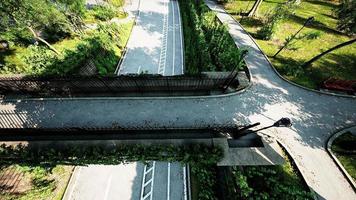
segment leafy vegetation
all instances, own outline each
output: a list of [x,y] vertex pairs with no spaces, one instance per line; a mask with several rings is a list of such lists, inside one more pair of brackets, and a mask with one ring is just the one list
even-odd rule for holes
[[72,168],[71,166],[57,165],[53,167],[47,167],[43,165],[21,165],[16,164],[9,166],[2,166],[0,173],[5,173],[5,171],[11,169],[24,174],[20,181],[20,185],[23,184],[27,189],[21,188],[22,192],[14,192],[16,193],[9,192],[1,193],[0,198],[3,200],[19,199],[20,200],[30,200],[45,199],[60,200],[64,194],[66,186],[71,174]]
[[341,3],[338,9],[337,10],[337,14],[339,19],[337,28],[340,30],[350,34],[355,34],[356,32],[356,1],[352,0],[341,0]]
[[227,199],[277,199],[314,199],[311,193],[290,161],[286,157],[286,163],[280,166],[254,166],[232,167],[229,172],[225,177],[228,191],[227,194]]
[[292,1],[288,1],[287,3],[280,4],[275,7],[273,12],[267,15],[263,25],[257,32],[257,37],[264,40],[270,40],[277,30],[280,21],[287,17],[296,7],[296,6]]
[[[88,10],[85,6],[85,0],[79,0],[72,1],[64,0],[49,1],[45,0],[27,0],[23,1],[17,6],[16,2],[12,0],[5,0],[0,3],[0,8],[5,17],[1,19],[0,39],[9,43],[10,48],[0,50],[0,73],[5,74],[55,75],[76,74],[83,67],[93,64],[100,75],[105,75],[113,73],[120,58],[129,36],[133,23],[119,24],[115,22],[107,22],[110,18],[124,16],[120,10],[120,6],[123,4],[123,0],[110,0],[105,5],[99,6],[95,6],[92,10]],[[94,16],[103,21],[102,23],[95,21],[94,28],[85,28],[85,19],[89,15],[86,13],[94,13]]]
[[347,132],[337,138],[333,143],[331,148],[332,150],[335,154],[344,167],[353,179],[356,181],[356,136],[351,133],[352,132]]
[[242,56],[242,50],[237,48],[233,40],[229,35],[227,27],[218,20],[215,13],[211,11],[202,1],[197,1],[191,0],[185,1],[181,0],[180,3],[184,34],[185,52],[185,59],[186,73],[191,74],[196,74],[205,71],[229,71],[235,68],[243,69]]
[[88,164],[117,164],[126,162],[155,160],[164,161],[178,161],[184,163],[189,163],[193,175],[200,178],[196,180],[199,187],[198,193],[199,199],[205,200],[215,199],[215,179],[214,172],[211,170],[222,157],[222,149],[197,144],[189,146],[169,146],[159,145],[155,146],[137,145],[120,145],[109,147],[94,145],[81,146],[68,144],[61,147],[60,150],[49,146],[39,148],[17,145],[19,146],[10,146],[2,145],[0,148],[0,164],[4,165],[14,163],[19,163],[35,165],[41,164],[49,167],[61,164],[79,165]]
[[[304,68],[301,67],[304,63],[324,51],[344,42],[351,40],[352,36],[346,35],[338,30],[339,19],[335,9],[341,5],[336,1],[308,0],[302,1],[292,13],[282,19],[279,23],[277,30],[270,40],[263,40],[256,37],[257,33],[264,25],[264,18],[270,14],[279,4],[287,2],[287,0],[279,0],[263,1],[259,8],[257,17],[250,18],[242,15],[249,11],[255,0],[234,0],[225,4],[225,8],[237,19],[240,20],[245,29],[251,34],[264,52],[270,59],[275,68],[286,78],[306,87],[317,89],[320,85],[320,83],[330,77],[348,80],[356,80],[356,74],[355,62],[356,58],[356,45],[355,43],[336,50],[326,55],[314,62],[311,66]],[[284,44],[286,39],[298,31],[309,17],[315,18],[311,25],[306,26],[297,36],[307,35],[311,33],[316,33],[317,37],[312,38],[306,37],[296,40],[281,52],[280,52],[276,58],[271,58]]]

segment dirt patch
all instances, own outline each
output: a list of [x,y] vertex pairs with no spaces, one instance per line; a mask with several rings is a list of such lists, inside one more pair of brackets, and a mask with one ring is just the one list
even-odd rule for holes
[[6,167],[1,167],[0,170],[0,194],[4,194],[19,195],[23,194],[28,191],[32,188],[32,185],[30,177],[26,176],[24,172],[19,171],[15,166],[8,166]]

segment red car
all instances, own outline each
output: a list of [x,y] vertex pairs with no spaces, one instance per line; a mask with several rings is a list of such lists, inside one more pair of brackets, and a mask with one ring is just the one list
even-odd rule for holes
[[334,78],[330,78],[323,82],[322,87],[323,88],[330,90],[334,90],[348,93],[349,94],[355,94],[356,92],[356,80],[342,80]]

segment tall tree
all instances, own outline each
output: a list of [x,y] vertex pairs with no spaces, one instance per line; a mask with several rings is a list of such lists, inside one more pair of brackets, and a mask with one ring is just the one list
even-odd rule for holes
[[15,32],[26,31],[31,34],[34,39],[44,44],[56,53],[59,54],[59,52],[48,42],[41,35],[41,33],[47,33],[52,36],[58,34],[63,34],[60,32],[68,32],[70,28],[67,20],[65,16],[60,12],[56,9],[52,2],[45,0],[24,0],[20,1],[16,0],[2,0],[0,3],[0,28],[0,33],[3,34],[3,33],[15,30]]
[[314,57],[302,65],[303,68],[305,68],[325,55],[333,51],[346,46],[354,43],[355,41],[356,43],[356,38],[353,39],[348,41],[337,45],[318,55]]

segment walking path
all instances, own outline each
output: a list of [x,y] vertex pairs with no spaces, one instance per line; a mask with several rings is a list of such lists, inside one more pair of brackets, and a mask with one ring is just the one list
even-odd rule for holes
[[325,150],[326,141],[332,133],[342,128],[356,124],[356,99],[332,96],[309,91],[293,85],[283,80],[275,73],[262,53],[253,41],[238,23],[212,2],[208,1],[208,5],[216,10],[220,19],[229,26],[229,31],[238,46],[246,46],[250,48],[250,54],[245,58],[252,75],[252,86],[242,93],[226,97],[200,98],[153,98],[141,99],[129,98],[125,99],[115,98],[47,100],[3,100],[0,105],[0,127],[6,128],[15,127],[83,127],[142,126],[160,126],[171,127],[220,124],[231,123],[241,124],[261,122],[261,126],[268,125],[282,117],[290,117],[293,121],[293,126],[289,128],[270,129],[267,133],[278,138],[292,155],[308,184],[317,194],[322,199],[356,199],[355,193]]

